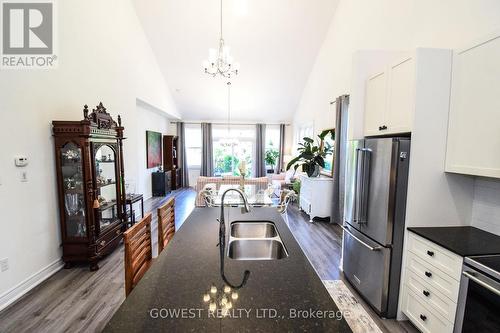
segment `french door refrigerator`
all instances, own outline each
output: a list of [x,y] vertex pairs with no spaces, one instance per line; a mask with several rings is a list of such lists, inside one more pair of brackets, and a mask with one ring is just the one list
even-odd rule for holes
[[403,137],[393,137],[389,138],[370,138],[348,142],[346,184],[343,227],[344,233],[343,266],[344,275],[350,283],[375,310],[380,316],[391,318],[396,316],[398,300],[404,230],[410,147],[410,139]]

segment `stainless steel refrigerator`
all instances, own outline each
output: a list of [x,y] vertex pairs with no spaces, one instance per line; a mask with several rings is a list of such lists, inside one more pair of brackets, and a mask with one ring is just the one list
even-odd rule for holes
[[405,217],[410,148],[410,139],[402,137],[392,138],[368,138],[363,140],[349,141],[348,146],[347,157],[346,184],[343,227],[344,231],[343,266],[344,275],[350,283],[375,310],[380,315],[387,318],[395,317],[397,311]]

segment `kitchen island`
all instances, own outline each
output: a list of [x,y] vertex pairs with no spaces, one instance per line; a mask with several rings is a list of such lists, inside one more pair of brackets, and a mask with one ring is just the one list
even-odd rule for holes
[[[189,331],[212,332],[239,332],[243,331],[260,332],[306,331],[323,332],[351,332],[348,325],[298,244],[282,218],[274,208],[254,208],[250,213],[244,214],[237,208],[226,208],[226,230],[229,235],[231,221],[270,221],[274,224],[288,254],[285,258],[274,260],[235,260],[227,257],[227,244],[224,261],[226,278],[233,284],[240,284],[245,270],[251,271],[248,280],[242,288],[223,291],[225,284],[220,274],[219,237],[219,225],[217,221],[221,210],[214,208],[197,208],[186,220],[173,239],[118,310],[105,328],[104,332],[185,332]],[[203,297],[219,295],[219,302],[223,294],[232,304],[231,310],[221,313],[219,303],[215,311],[209,311],[209,301]],[[214,294],[210,293],[211,286],[217,288]]]

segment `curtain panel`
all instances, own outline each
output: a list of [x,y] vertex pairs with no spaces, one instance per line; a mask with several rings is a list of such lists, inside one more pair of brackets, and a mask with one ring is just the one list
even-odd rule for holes
[[284,161],[285,141],[285,124],[280,124],[280,128],[279,147],[279,153],[278,162],[276,168],[276,174],[278,174],[284,170],[286,166],[284,165]]
[[201,123],[202,137],[202,147],[201,166],[200,175],[208,177],[212,176],[213,172],[213,144],[212,127],[212,123]]
[[334,152],[333,179],[334,183],[333,198],[338,198],[333,201],[332,209],[331,222],[342,225],[344,220],[344,215],[343,210],[345,199],[345,175],[347,148],[347,127],[349,100],[349,95],[342,95],[336,99],[335,103],[336,121],[335,135]]
[[256,124],[256,147],[255,172],[256,170],[255,177],[262,177],[266,176],[265,155],[265,138],[266,124]]
[[185,126],[184,122],[177,122],[177,136],[179,137],[180,145],[180,149],[179,156],[181,172],[181,186],[185,187],[189,187],[189,171],[188,167],[186,149],[185,130]]

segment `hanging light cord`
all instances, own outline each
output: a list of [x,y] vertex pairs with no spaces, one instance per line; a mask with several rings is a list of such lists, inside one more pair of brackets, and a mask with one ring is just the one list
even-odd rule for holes
[[220,5],[220,37],[221,41],[223,38],[223,34],[222,30],[223,32],[222,26],[223,28],[223,4],[222,0],[221,0]]
[[231,82],[229,81],[227,82],[228,90],[228,121],[227,125],[228,131],[228,136],[230,133],[231,115]]

